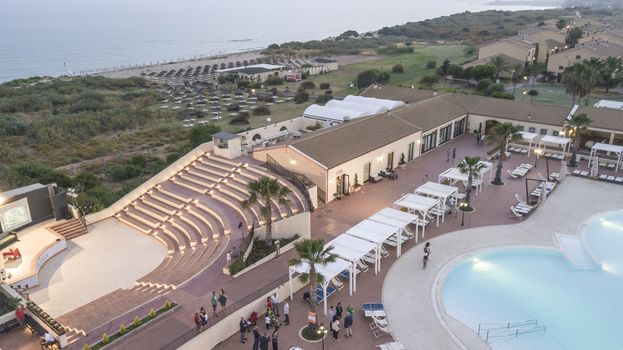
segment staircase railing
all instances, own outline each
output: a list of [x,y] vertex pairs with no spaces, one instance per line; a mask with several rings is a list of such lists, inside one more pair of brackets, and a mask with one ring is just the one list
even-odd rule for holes
[[540,332],[547,332],[547,326],[538,326],[538,319],[531,319],[531,320],[500,323],[480,323],[478,329],[478,335],[482,337],[488,343],[489,338],[515,336],[516,338],[520,335],[529,333]]
[[292,183],[301,191],[304,196],[307,203],[308,208],[310,212],[314,212],[314,207],[307,186],[313,184],[313,182],[303,175],[294,173],[290,171],[282,166],[275,160],[270,155],[266,155],[267,159],[266,165],[270,170],[283,177],[287,180]]

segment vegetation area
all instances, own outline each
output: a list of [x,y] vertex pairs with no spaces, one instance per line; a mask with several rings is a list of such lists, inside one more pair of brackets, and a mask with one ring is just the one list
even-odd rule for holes
[[22,299],[10,297],[4,294],[5,293],[0,293],[0,316],[9,313],[14,312],[19,304],[21,300]]
[[233,275],[243,270],[247,267],[252,265],[258,261],[271,254],[275,252],[275,247],[274,245],[276,241],[279,241],[280,247],[283,247],[295,240],[299,238],[298,234],[297,234],[289,238],[276,240],[272,239],[270,245],[265,244],[265,240],[261,240],[258,238],[254,238],[252,250],[246,260],[241,256],[237,258],[232,261],[229,267],[229,271],[231,275]]

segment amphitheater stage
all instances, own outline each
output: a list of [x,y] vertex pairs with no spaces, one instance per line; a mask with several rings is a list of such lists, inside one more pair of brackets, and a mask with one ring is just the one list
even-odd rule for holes
[[142,234],[113,218],[110,218],[89,226],[89,233],[66,242],[68,248],[52,258],[44,265],[39,274],[40,285],[28,290],[31,299],[38,304],[55,318],[120,288],[130,288],[134,286],[134,282],[157,267],[166,255],[166,248],[152,237]]
[[34,286],[39,284],[38,272],[40,271],[49,259],[66,249],[66,243],[65,238],[45,228],[56,221],[50,220],[19,231],[17,234],[19,241],[15,242],[8,247],[4,248],[1,252],[7,252],[11,249],[18,249],[21,254],[20,258],[14,260],[4,259],[4,267],[7,273],[11,274],[11,278],[6,281],[9,285],[16,287],[19,286],[24,287],[25,285]]

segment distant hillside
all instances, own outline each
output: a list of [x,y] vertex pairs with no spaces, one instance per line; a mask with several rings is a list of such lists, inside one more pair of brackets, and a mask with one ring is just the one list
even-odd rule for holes
[[575,15],[575,11],[571,9],[550,9],[546,10],[507,11],[493,10],[473,13],[467,12],[416,22],[409,22],[405,24],[382,28],[378,33],[383,36],[398,36],[425,41],[457,41],[473,43],[511,36],[515,35],[518,31],[531,24],[537,24],[548,20]]

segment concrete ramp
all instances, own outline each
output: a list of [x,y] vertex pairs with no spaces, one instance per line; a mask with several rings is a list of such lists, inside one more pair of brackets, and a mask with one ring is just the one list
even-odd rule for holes
[[559,248],[564,254],[567,259],[576,269],[583,270],[592,270],[601,269],[601,264],[597,262],[587,249],[580,237],[573,235],[558,233],[553,234],[557,239]]

